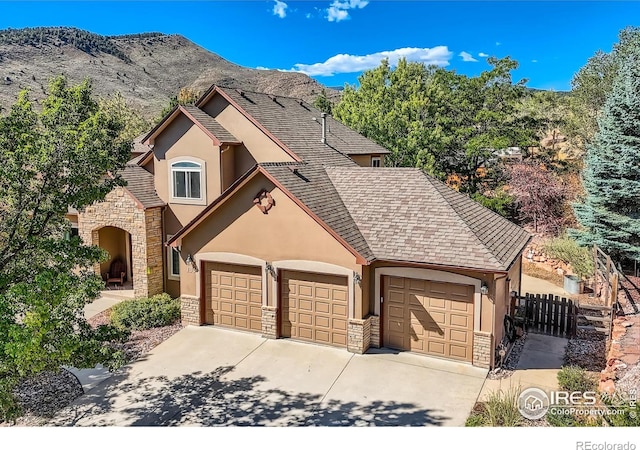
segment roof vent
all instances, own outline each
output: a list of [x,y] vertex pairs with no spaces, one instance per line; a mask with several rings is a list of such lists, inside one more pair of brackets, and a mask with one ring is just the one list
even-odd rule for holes
[[245,95],[244,91],[243,91],[240,89],[234,89],[243,97],[245,97]]
[[298,168],[294,166],[287,166],[290,171],[295,174],[298,175]]
[[269,95],[269,97],[272,101],[276,102],[277,100],[275,95]]
[[321,142],[322,144],[326,144],[326,119],[327,113],[323,112],[322,111],[321,116],[322,133]]

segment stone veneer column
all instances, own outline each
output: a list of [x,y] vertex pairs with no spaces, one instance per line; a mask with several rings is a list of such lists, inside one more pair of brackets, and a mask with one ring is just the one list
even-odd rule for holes
[[201,325],[200,316],[200,302],[199,298],[194,296],[183,295],[180,297],[181,305],[181,320],[183,325]]
[[369,316],[370,326],[370,346],[376,348],[381,348],[380,335],[380,316]]
[[262,306],[262,318],[261,322],[262,326],[262,336],[266,338],[275,339],[277,338],[277,308],[273,306]]
[[369,348],[370,340],[370,321],[368,317],[367,319],[349,319],[347,327],[347,350],[354,353],[363,354]]
[[491,368],[491,360],[493,345],[493,337],[491,333],[478,331],[474,331],[473,352],[473,365],[482,368]]
[[164,240],[162,234],[162,219],[161,208],[154,208],[145,211],[146,250],[146,263],[145,272],[147,275],[147,285],[148,295],[160,294],[164,291],[163,255],[164,247]]

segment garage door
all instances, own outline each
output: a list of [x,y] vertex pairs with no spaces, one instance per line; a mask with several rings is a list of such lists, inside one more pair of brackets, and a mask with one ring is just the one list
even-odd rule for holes
[[292,271],[283,271],[281,275],[281,336],[336,346],[347,347],[347,325],[348,303],[347,277]]
[[473,301],[474,291],[472,286],[397,277],[385,276],[383,281],[384,289],[384,322],[384,346],[458,360],[472,361],[473,321]]
[[261,332],[262,282],[262,272],[260,267],[213,263],[205,263],[205,277],[206,295],[205,299],[206,309],[206,324],[219,325],[238,329]]

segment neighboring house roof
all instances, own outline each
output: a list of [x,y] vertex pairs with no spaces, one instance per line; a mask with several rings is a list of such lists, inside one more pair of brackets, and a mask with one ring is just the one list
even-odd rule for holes
[[389,154],[388,150],[372,141],[327,115],[326,120],[327,127],[326,138],[326,145],[322,143],[321,111],[300,99],[277,96],[249,91],[226,88],[216,87],[209,94],[205,94],[196,104],[198,106],[205,103],[212,92],[219,92],[233,101],[236,105],[267,130],[289,149],[306,162],[333,165],[342,165],[351,164],[351,160],[346,155],[369,154]]
[[125,187],[130,194],[146,209],[163,206],[166,205],[158,196],[155,190],[154,180],[154,176],[143,168],[135,164],[128,163],[120,173],[122,177],[127,183]]
[[144,134],[137,137],[133,140],[133,144],[132,153],[141,154],[143,154],[149,151],[149,147],[141,142],[144,140],[145,134]]
[[365,239],[341,199],[323,167],[319,165],[282,163],[264,163],[259,165],[285,189],[298,199],[316,216],[340,236],[346,243],[360,254],[366,261],[371,261],[375,258]]
[[530,239],[530,235],[523,229],[464,195],[457,192],[418,169],[402,168],[326,167],[327,173],[355,223],[362,233],[375,257],[380,260],[402,261],[497,271],[507,271],[515,259],[522,251]]

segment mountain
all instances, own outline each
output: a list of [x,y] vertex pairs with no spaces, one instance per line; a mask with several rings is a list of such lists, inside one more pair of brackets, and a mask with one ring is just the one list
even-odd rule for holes
[[[39,27],[33,28],[0,30],[0,105],[6,108],[14,103],[20,88],[30,88],[33,98],[42,98],[50,78],[63,73],[73,82],[78,82],[87,77],[91,78],[95,94],[104,96],[119,91],[129,104],[148,118],[156,117],[181,88],[186,87],[202,93],[214,83],[229,87],[235,87],[313,101],[324,86],[304,74],[271,70],[257,70],[236,65],[180,36],[155,33],[115,36],[103,36],[75,28],[59,27]],[[338,91],[326,87],[327,95],[334,100],[340,95]]]

